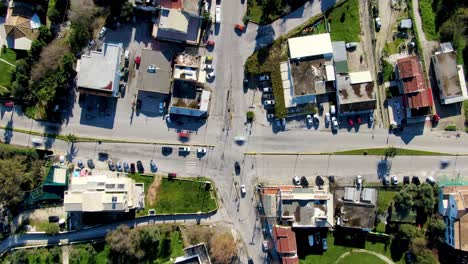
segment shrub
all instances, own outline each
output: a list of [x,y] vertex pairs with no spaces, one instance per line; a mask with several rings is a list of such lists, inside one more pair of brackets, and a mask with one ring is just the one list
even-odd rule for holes
[[255,117],[255,113],[253,111],[249,111],[246,113],[247,121],[250,122],[254,121]]
[[45,227],[45,233],[48,235],[53,235],[51,236],[58,234],[59,232],[59,226],[57,224],[53,223],[48,223]]
[[445,127],[445,131],[457,131],[457,129],[456,125],[450,124],[452,125],[448,125]]
[[391,99],[393,97],[392,93],[390,89],[390,87],[387,87],[385,90],[386,94],[386,98],[389,99]]
[[383,61],[383,69],[384,81],[387,82],[393,79],[393,65],[388,62],[384,60]]

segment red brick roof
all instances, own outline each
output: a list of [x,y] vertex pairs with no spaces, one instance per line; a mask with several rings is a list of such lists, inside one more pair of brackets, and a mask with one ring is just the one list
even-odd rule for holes
[[297,256],[293,256],[295,257],[282,257],[282,264],[299,264],[299,260]]
[[397,60],[397,64],[398,72],[399,76],[403,83],[403,89],[405,94],[415,92],[420,90],[425,89],[425,84],[423,76],[423,72],[420,64],[416,56],[412,56],[404,58]]
[[407,107],[414,109],[425,107],[428,107],[433,105],[433,99],[432,92],[431,88],[427,88],[415,94],[406,94],[405,97],[407,101]]
[[160,4],[161,7],[172,9],[182,9],[182,0],[160,0],[159,4]]
[[289,253],[296,253],[297,251],[296,239],[295,234],[291,229],[290,227],[273,226],[273,238],[276,244],[276,248],[278,252],[278,253],[282,254]]

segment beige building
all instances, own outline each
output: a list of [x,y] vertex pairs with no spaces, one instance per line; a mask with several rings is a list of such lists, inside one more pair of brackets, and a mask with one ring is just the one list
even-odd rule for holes
[[133,179],[124,176],[120,177],[102,176],[86,176],[84,177],[73,177],[72,181],[68,189],[65,193],[64,202],[65,211],[70,212],[127,212],[130,210],[144,208],[144,183],[135,183]]
[[27,3],[13,1],[9,1],[6,17],[4,23],[0,22],[0,46],[6,45],[5,46],[12,49],[23,50],[29,50],[33,41],[36,39],[39,34],[38,29],[41,25],[40,19],[37,14],[33,10],[34,6]]

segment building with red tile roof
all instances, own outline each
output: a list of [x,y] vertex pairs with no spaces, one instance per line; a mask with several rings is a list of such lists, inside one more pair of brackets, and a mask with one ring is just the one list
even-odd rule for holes
[[279,255],[282,259],[282,264],[298,264],[299,262],[297,254],[297,250],[296,237],[295,233],[292,231],[291,227],[282,226],[275,225],[273,228],[273,239],[275,243],[275,248]]
[[293,256],[295,257],[283,257],[282,260],[282,264],[299,264],[299,260],[297,256]]
[[398,59],[397,62],[398,75],[402,83],[403,93],[405,94],[420,91],[426,88],[423,76],[423,73],[421,65],[418,60],[416,56],[406,57],[407,58]]

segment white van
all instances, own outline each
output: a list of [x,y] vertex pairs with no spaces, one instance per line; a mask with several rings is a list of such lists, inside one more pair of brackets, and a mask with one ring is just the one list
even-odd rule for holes
[[215,10],[216,11],[215,14],[215,22],[217,23],[221,23],[221,7],[220,5],[216,5]]

